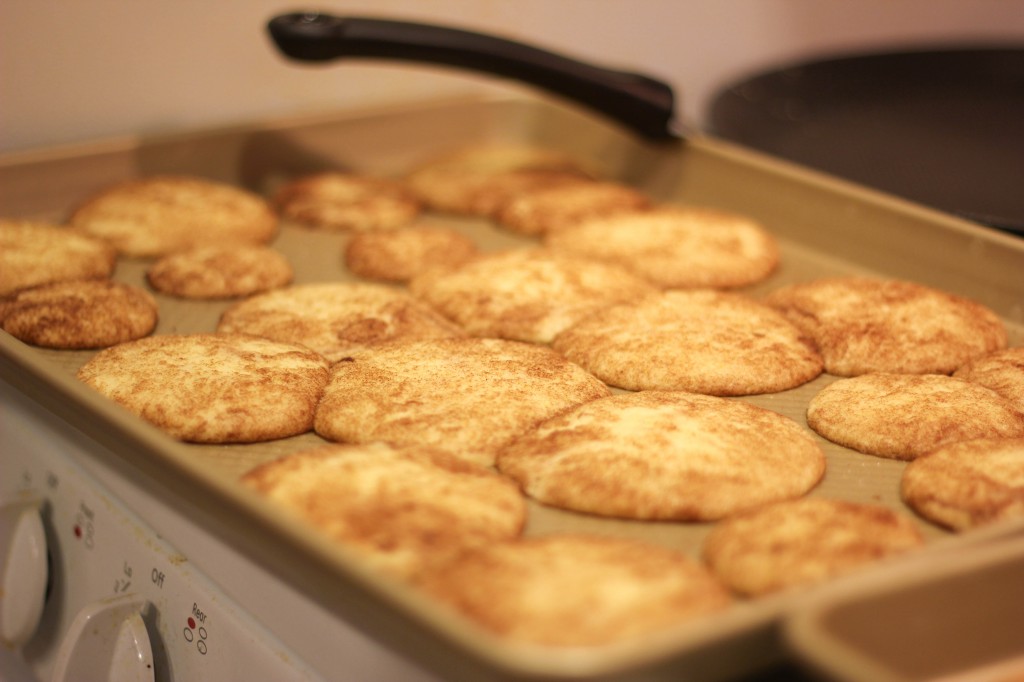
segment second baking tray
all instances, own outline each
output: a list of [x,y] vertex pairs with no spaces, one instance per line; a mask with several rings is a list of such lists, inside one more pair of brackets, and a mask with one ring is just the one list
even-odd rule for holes
[[[293,175],[328,168],[400,175],[424,159],[462,144],[502,141],[543,145],[570,153],[592,164],[601,175],[630,183],[662,202],[691,202],[746,213],[761,221],[781,242],[782,266],[771,279],[749,291],[757,294],[787,283],[820,276],[852,273],[911,279],[978,300],[1000,314],[1009,326],[1011,345],[1024,344],[1024,241],[925,208],[701,136],[671,142],[647,142],[590,115],[527,96],[459,99],[364,111],[339,112],[161,137],[110,140],[82,146],[14,154],[0,159],[0,213],[62,220],[72,206],[112,182],[155,173],[192,173],[266,192]],[[448,679],[724,679],[747,673],[788,654],[779,626],[813,599],[856,579],[746,602],[721,615],[682,626],[645,641],[587,651],[558,651],[512,646],[489,637],[445,613],[404,586],[368,571],[346,552],[237,485],[237,476],[260,462],[321,442],[313,434],[255,445],[199,446],[177,443],[78,384],[73,373],[92,353],[48,351],[25,346],[4,334],[0,336],[0,362],[4,380],[52,415],[104,446],[96,454],[136,476],[149,493],[170,502],[225,543],[262,564],[330,611],[404,656]],[[821,440],[828,459],[828,473],[812,494],[889,505],[908,514],[897,496],[901,462],[859,454]],[[531,505],[528,535],[567,530],[630,536],[696,553],[709,525],[616,521]],[[296,282],[352,279],[341,262],[344,236],[286,227],[274,243],[296,266]],[[184,302],[161,296],[158,333],[211,332],[227,302]],[[920,551],[939,565],[947,557],[1021,532],[1024,526],[1012,523],[954,537],[922,521],[930,546]],[[834,378],[825,376],[785,393],[744,398],[804,423],[806,401]],[[426,220],[459,228],[488,250],[530,244],[479,220],[432,215]],[[127,259],[120,262],[115,278],[143,286],[146,262]],[[864,572],[882,579],[903,562],[895,560]],[[204,567],[230,595],[231,578]]]

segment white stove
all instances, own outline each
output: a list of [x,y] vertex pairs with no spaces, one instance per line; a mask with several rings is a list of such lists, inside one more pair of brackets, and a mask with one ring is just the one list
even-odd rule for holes
[[285,682],[313,680],[425,680],[434,679],[376,644],[217,539],[181,510],[152,494],[154,482],[141,480],[136,472],[118,471],[95,454],[100,445],[73,429],[0,380],[0,502],[2,506],[3,587],[0,677],[3,681],[46,680],[57,682],[240,680]]

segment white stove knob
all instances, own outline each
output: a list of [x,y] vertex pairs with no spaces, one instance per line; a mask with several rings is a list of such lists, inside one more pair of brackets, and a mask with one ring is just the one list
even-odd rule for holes
[[0,506],[0,549],[3,553],[0,559],[0,642],[9,647],[17,647],[27,642],[35,632],[44,608],[48,576],[46,536],[40,512],[40,500],[22,500]]
[[150,603],[134,595],[126,595],[96,602],[85,607],[76,615],[61,644],[54,667],[53,682],[76,682],[83,680],[102,682],[153,682],[155,675],[152,646],[144,618],[151,607]]

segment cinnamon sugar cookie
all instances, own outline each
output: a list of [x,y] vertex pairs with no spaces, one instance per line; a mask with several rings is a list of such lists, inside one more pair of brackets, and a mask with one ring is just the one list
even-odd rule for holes
[[763,301],[779,310],[814,339],[825,361],[825,371],[840,376],[855,376],[871,372],[928,373],[949,374],[969,359],[1007,346],[1007,332],[1002,322],[994,312],[976,302],[912,282],[854,277],[822,279],[783,287],[767,295]]
[[268,247],[260,245],[218,245],[192,248],[167,255],[154,262],[146,271],[147,281],[155,290],[165,294],[188,299],[211,299],[236,298],[282,287],[291,282],[293,275],[292,267],[284,255]]
[[408,283],[412,294],[428,303],[472,335],[505,338],[546,344],[558,333],[600,306],[632,300],[657,290],[649,283],[616,266],[567,255],[536,249],[519,249],[508,251],[484,254],[453,268],[430,270]]
[[270,440],[300,434],[312,428],[313,413],[328,378],[328,364],[322,357],[304,347],[243,335],[219,334],[160,335],[117,345],[99,352],[81,368],[77,375],[83,382],[175,438],[185,441],[207,443],[244,443]]
[[238,187],[201,178],[185,176],[153,176],[118,183],[84,202],[72,214],[69,221],[72,226],[112,244],[120,254],[137,257],[155,257],[194,246],[224,243],[268,243],[277,232],[278,216],[262,197]]
[[977,357],[960,366],[953,374],[953,376],[990,388],[1011,402],[1018,411],[1024,412],[1024,347],[1016,347],[997,351]]
[[803,384],[822,373],[822,361],[812,343],[777,311],[741,294],[704,290],[664,292],[635,302],[605,307],[562,332],[552,342],[553,347],[609,384],[630,390],[682,390],[713,395],[732,396],[782,391]]
[[524,168],[482,174],[472,181],[472,189],[467,192],[466,210],[469,214],[483,217],[496,218],[506,205],[522,196],[533,192],[572,185],[588,184],[594,180],[581,170],[561,168]]
[[608,217],[619,213],[638,212],[650,207],[651,201],[643,192],[626,185],[610,181],[596,182],[567,183],[552,187],[537,189],[508,200],[495,214],[495,219],[503,227],[517,233],[532,236],[544,234],[591,219]]
[[0,327],[15,337],[31,345],[57,349],[89,349],[102,348],[147,336],[155,329],[158,316],[158,304],[149,293],[137,287],[104,279],[90,279],[55,282],[17,291],[5,297],[0,297]]
[[482,143],[464,147],[427,161],[408,175],[406,181],[414,193],[429,207],[437,211],[461,214],[474,214],[481,210],[479,204],[481,192],[485,192],[490,181],[499,175],[512,171],[553,171],[585,174],[578,161],[568,154],[543,147],[511,143]]
[[43,221],[0,219],[0,295],[8,294],[18,289],[60,281],[110,277],[114,270],[117,256],[115,249],[105,242],[72,229]]
[[774,412],[739,401],[680,392],[643,391],[591,401],[553,417],[501,449],[496,461],[501,472],[520,482],[526,494],[547,505],[605,516],[650,520],[711,521],[769,502],[799,497],[814,487],[825,473],[825,456],[811,434],[793,421]]
[[420,444],[442,448],[479,463],[492,464],[496,450],[541,421],[577,404],[610,394],[604,384],[550,349],[523,343],[491,339],[464,338],[395,343],[354,354],[350,360],[337,363],[316,415],[315,432],[332,441],[357,442],[383,441],[399,445]]
[[767,505],[726,519],[712,528],[703,545],[703,557],[713,573],[737,593],[747,596],[757,596],[822,582],[886,558],[924,545],[923,535],[910,518],[882,506],[819,498],[806,498]]
[[975,438],[1024,436],[1024,414],[1017,412],[1009,401],[985,387],[945,375],[874,373],[835,381],[812,398],[807,408],[807,424],[828,440],[864,453],[909,461],[942,445]]
[[762,281],[774,272],[780,260],[776,240],[756,221],[745,216],[701,207],[663,206],[648,211],[623,213],[589,220],[547,233],[544,243],[551,248],[620,265],[664,288],[738,288]]
[[680,552],[632,540],[582,535],[559,535],[490,544],[464,553],[449,564],[432,567],[418,577],[415,585],[494,635],[508,640],[552,647],[591,647],[640,638],[725,609],[733,602],[727,591],[699,564]]
[[398,576],[411,576],[465,548],[518,537],[526,521],[526,503],[515,484],[487,469],[463,461],[440,450],[414,446],[395,448],[379,443],[355,446],[333,444],[291,454],[258,467],[244,475],[241,481],[269,499],[288,508],[333,539],[358,553],[376,567]]
[[292,180],[280,188],[274,196],[274,203],[283,218],[311,228],[339,231],[359,231],[392,229],[410,224],[421,213],[421,205],[412,192],[399,182],[384,178],[340,172],[321,172]]
[[1024,517],[1024,438],[970,440],[946,445],[930,452],[908,464],[901,479],[901,496],[906,503],[924,518],[954,530],[961,531],[1006,519]]
[[219,332],[251,334],[278,341],[305,345],[334,362],[366,348],[398,340],[448,337],[462,335],[461,330],[424,304],[398,289],[376,284],[331,282],[296,285],[256,295],[234,304],[223,312],[217,328]]
[[392,282],[405,282],[433,267],[450,267],[460,265],[478,253],[478,248],[473,240],[451,228],[421,225],[390,230],[360,232],[352,236],[346,244],[344,255],[345,264],[353,274],[368,279]]

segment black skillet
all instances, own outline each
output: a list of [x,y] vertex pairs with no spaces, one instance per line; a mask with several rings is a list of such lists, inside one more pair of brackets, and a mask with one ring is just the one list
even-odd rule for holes
[[792,65],[748,78],[719,92],[713,99],[707,117],[712,134],[1010,232],[1024,236],[1024,46],[1002,47],[963,47],[841,56]]

